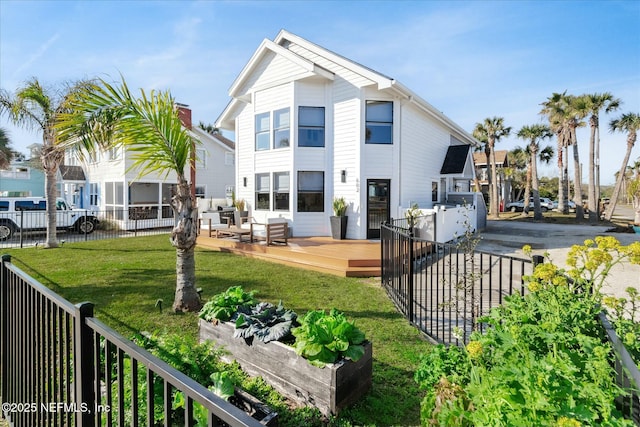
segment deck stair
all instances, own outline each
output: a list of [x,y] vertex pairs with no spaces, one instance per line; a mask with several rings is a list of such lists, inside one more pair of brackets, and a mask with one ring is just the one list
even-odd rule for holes
[[212,238],[200,235],[196,244],[200,247],[252,257],[295,267],[346,277],[377,277],[381,276],[380,246],[379,242],[346,240],[338,241],[325,237],[291,238],[287,245],[267,245],[263,243],[250,243],[240,242],[236,239]]

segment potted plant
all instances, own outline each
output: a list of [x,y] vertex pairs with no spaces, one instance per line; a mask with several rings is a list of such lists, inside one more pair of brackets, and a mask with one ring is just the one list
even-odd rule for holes
[[628,195],[631,199],[634,210],[635,211],[634,222],[632,226],[636,233],[640,234],[640,174],[636,178],[629,183],[627,191]]
[[348,218],[346,214],[347,205],[344,197],[334,197],[333,202],[333,208],[334,216],[331,216],[330,219],[331,231],[333,239],[340,240],[345,239],[347,230],[347,222]]

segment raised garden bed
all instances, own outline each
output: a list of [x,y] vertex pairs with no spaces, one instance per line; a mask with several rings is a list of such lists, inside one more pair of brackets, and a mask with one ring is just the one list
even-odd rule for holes
[[272,341],[267,344],[255,339],[249,345],[245,340],[234,337],[234,324],[223,322],[216,324],[199,319],[199,341],[211,340],[223,347],[230,353],[230,359],[235,359],[249,375],[261,377],[283,395],[300,404],[318,408],[325,415],[338,414],[340,410],[355,402],[370,389],[372,382],[372,346],[370,342],[365,343],[365,354],[356,362],[345,360],[319,368],[309,364],[307,360],[296,354],[293,348],[277,341]]

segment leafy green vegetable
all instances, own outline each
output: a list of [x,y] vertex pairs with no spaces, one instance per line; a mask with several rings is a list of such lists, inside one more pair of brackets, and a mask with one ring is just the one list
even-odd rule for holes
[[223,371],[213,373],[210,377],[213,383],[214,384],[208,388],[217,395],[226,400],[235,395],[235,384],[232,377],[228,372]]
[[239,286],[229,287],[225,292],[213,296],[204,306],[199,313],[199,317],[207,321],[212,322],[216,320],[223,321],[228,321],[235,314],[239,307],[255,305],[257,302],[254,297],[254,291],[246,292]]
[[265,343],[276,340],[279,340],[288,336],[297,318],[297,314],[291,310],[285,310],[282,305],[282,301],[280,301],[277,307],[270,303],[263,302],[251,307],[244,306],[238,308],[235,326],[236,329],[234,335],[237,339],[239,337],[247,339],[254,337]]
[[343,313],[335,309],[331,309],[328,315],[324,310],[309,311],[303,318],[300,326],[291,330],[296,339],[294,346],[296,353],[308,359],[311,364],[322,368],[328,363],[333,363],[342,358],[358,361],[364,353],[365,334],[356,327],[354,323],[347,320]]

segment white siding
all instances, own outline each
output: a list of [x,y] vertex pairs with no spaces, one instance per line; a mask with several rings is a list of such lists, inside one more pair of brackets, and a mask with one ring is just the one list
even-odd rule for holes
[[417,203],[422,207],[431,207],[431,182],[438,179],[443,162],[449,145],[450,135],[446,128],[432,120],[424,113],[411,104],[406,103],[402,105],[401,120],[401,160],[400,205],[407,208],[410,202]]
[[308,71],[296,64],[281,56],[276,56],[274,52],[268,51],[260,62],[256,67],[253,73],[242,87],[239,93],[243,94],[251,91],[257,88],[266,88],[281,84],[286,81],[292,81],[298,78],[301,78],[308,74]]

